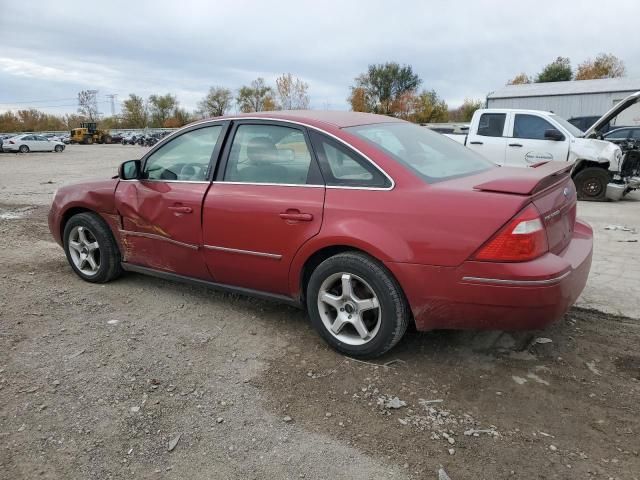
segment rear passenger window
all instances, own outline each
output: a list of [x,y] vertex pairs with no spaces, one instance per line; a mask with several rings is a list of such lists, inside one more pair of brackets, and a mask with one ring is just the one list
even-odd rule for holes
[[482,136],[497,137],[502,137],[503,135],[506,114],[502,113],[483,113],[480,117],[477,134]]
[[272,125],[239,125],[236,131],[230,151],[223,181],[230,181],[252,183],[269,183],[299,185],[306,184],[311,165],[311,156],[303,132],[294,128]]
[[[383,188],[391,186],[387,178],[368,161],[348,148],[317,132],[310,132],[311,139],[319,161],[326,184],[332,186],[369,187]],[[388,139],[390,143],[389,148],[402,147],[394,137],[395,143]]]

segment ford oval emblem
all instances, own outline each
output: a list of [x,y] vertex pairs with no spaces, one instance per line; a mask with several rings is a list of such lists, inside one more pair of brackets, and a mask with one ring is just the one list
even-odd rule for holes
[[568,198],[570,191],[569,187],[565,187],[563,191],[563,195]]

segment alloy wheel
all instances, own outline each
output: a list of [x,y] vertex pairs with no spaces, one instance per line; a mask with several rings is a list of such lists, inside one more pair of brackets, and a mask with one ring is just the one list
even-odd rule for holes
[[341,342],[350,345],[364,345],[373,339],[380,329],[382,317],[382,311],[379,300],[375,292],[369,284],[357,275],[345,272],[331,274],[322,283],[319,290],[317,305],[321,319],[328,332]]
[[68,240],[69,251],[73,262],[76,268],[85,275],[92,276],[96,274],[100,268],[100,248],[97,240],[95,236],[87,227],[81,226],[76,226],[70,232]]

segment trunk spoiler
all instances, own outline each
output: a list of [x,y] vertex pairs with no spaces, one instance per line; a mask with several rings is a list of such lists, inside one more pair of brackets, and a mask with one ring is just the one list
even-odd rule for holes
[[503,174],[501,177],[474,186],[474,190],[523,195],[532,195],[560,182],[570,175],[572,165],[567,165],[566,162],[550,161],[545,163],[539,164],[533,168],[513,168],[507,173],[505,168],[500,169]]
[[591,137],[589,136],[597,135],[603,127],[607,124],[614,118],[622,112],[639,101],[640,101],[640,91],[630,95],[615,105],[591,126],[584,134],[585,139]]

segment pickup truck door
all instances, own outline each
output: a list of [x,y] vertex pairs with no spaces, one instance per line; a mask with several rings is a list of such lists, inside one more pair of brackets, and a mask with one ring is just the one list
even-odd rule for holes
[[515,113],[511,122],[511,138],[507,138],[506,159],[506,166],[512,166],[525,167],[545,161],[567,161],[569,148],[569,138],[564,134],[562,140],[545,139],[545,131],[551,129],[559,130],[557,127],[541,116],[533,113]]
[[484,112],[480,114],[477,124],[473,124],[467,139],[466,146],[480,154],[489,160],[499,165],[504,165],[505,161],[505,153],[507,140],[505,131],[508,124],[506,113]]
[[137,180],[123,180],[118,183],[115,195],[115,204],[121,219],[121,236],[123,240],[123,255],[125,261],[132,264],[207,280],[211,279],[202,254],[202,203],[211,183],[211,173],[218,156],[226,124],[221,122],[217,124],[197,125],[170,139],[153,150],[144,158],[141,178]]

